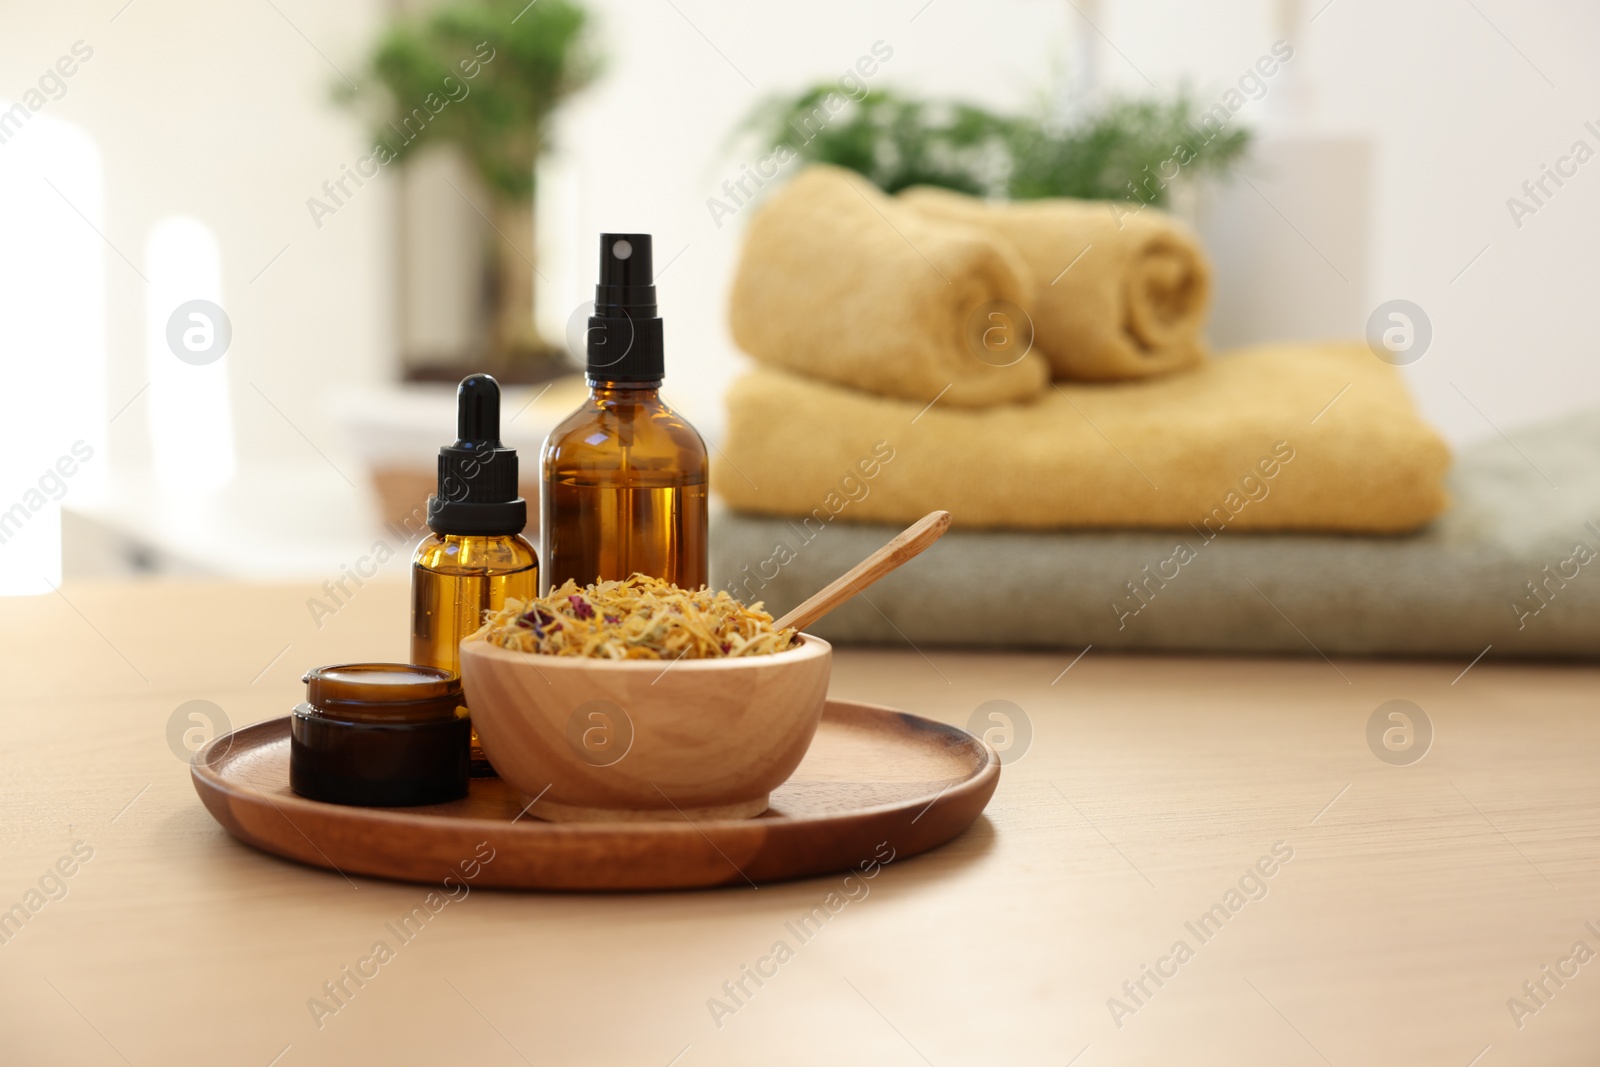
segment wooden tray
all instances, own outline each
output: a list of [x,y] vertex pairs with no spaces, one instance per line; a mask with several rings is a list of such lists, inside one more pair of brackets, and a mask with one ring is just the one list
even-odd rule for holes
[[191,779],[209,811],[232,836],[261,850],[343,873],[436,884],[492,851],[493,859],[478,866],[472,885],[555,890],[645,890],[753,884],[863,867],[892,855],[896,860],[931,849],[957,836],[979,816],[997,786],[1001,766],[992,748],[966,731],[889,708],[829,700],[811,748],[792,778],[773,793],[771,810],[757,818],[743,821],[558,824],[539,821],[523,796],[500,779],[474,779],[469,797],[448,804],[408,808],[359,808],[312,801],[294,794],[288,786],[289,738],[287,718],[258,723],[214,739],[194,755]]

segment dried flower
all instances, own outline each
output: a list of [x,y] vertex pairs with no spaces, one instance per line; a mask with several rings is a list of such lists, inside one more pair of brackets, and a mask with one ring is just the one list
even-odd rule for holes
[[481,640],[508,649],[539,654],[617,659],[669,659],[760,655],[783,651],[793,644],[794,630],[774,630],[772,616],[758,603],[746,606],[724,591],[684,590],[662,580],[636,573],[624,581],[601,582],[581,589],[570,580],[545,597],[525,602],[511,599],[467,640]]

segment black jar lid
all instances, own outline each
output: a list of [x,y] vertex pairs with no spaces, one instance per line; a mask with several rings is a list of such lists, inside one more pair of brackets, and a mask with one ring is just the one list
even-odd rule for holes
[[290,785],[297,794],[325,802],[371,806],[401,806],[444,803],[466,795],[469,784],[470,723],[463,701],[459,676],[445,669],[397,663],[357,663],[316,668],[304,675],[308,701],[297,706],[291,717]]

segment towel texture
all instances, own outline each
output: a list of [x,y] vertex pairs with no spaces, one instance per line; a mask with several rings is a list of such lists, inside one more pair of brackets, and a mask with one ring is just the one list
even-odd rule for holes
[[1034,288],[1032,278],[1014,248],[976,227],[927,217],[884,195],[858,174],[834,167],[814,166],[804,171],[763,205],[749,225],[731,295],[731,329],[738,346],[758,361],[882,395],[927,402],[943,392],[941,403],[958,407],[980,407],[1036,396],[1045,390],[1049,367],[1036,350],[1015,361],[996,358],[981,345],[987,309],[997,304],[1026,305]]
[[1419,418],[1396,370],[1376,359],[1363,344],[1265,346],[1207,362],[1186,373],[1142,381],[1107,384],[1059,383],[1035,402],[969,412],[879,397],[763,368],[736,382],[728,394],[729,422],[714,481],[727,503],[742,511],[802,517],[819,514],[845,521],[904,523],[943,507],[961,527],[1121,527],[1217,530],[1317,530],[1386,533],[1413,530],[1438,515],[1448,504],[1442,481],[1450,458],[1444,442]]
[[1128,210],[1128,205],[1065,199],[990,203],[945,190],[925,187],[906,190],[897,199],[928,217],[972,225],[1014,247],[1030,270],[1034,289],[1023,306],[1033,319],[1035,347],[1047,357],[1056,378],[1092,380],[1140,378],[1173,372],[1196,364],[1207,354],[1201,336],[1210,301],[1211,272],[1196,238],[1174,218],[1155,209]]
[[[1600,410],[1489,439],[1464,451],[1447,481],[1456,505],[1417,535],[1394,537],[1222,533],[1209,540],[1194,531],[1031,532],[953,530],[921,556],[871,588],[869,605],[860,598],[839,608],[812,628],[825,639],[925,648],[950,645],[1064,648],[1058,670],[1091,643],[1090,658],[1110,649],[1222,651],[1341,655],[1437,655],[1454,657],[1441,686],[1476,657],[1600,657],[1600,439]],[[825,525],[723,512],[714,517],[711,536],[713,581],[745,599],[763,599],[775,613],[785,612],[884,543],[900,527],[842,524],[848,510]],[[905,456],[897,456],[870,482],[874,495]],[[1355,388],[1316,423],[1322,427],[1356,396]],[[1287,487],[1309,446],[1276,479]],[[1344,686],[1329,668],[1330,685]]]

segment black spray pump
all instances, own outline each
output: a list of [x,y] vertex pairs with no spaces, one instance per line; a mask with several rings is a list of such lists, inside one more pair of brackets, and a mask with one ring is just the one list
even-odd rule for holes
[[653,274],[652,237],[648,234],[601,234],[599,280],[596,290],[594,314],[589,318],[586,346],[586,369],[589,380],[616,382],[659,382],[664,376],[663,322],[658,316]]
[[518,494],[518,464],[516,451],[500,443],[500,391],[497,381],[488,374],[474,374],[462,380],[458,388],[458,441],[439,451],[437,492],[428,503],[428,525],[437,535],[490,536],[518,534],[526,524],[526,503]]

